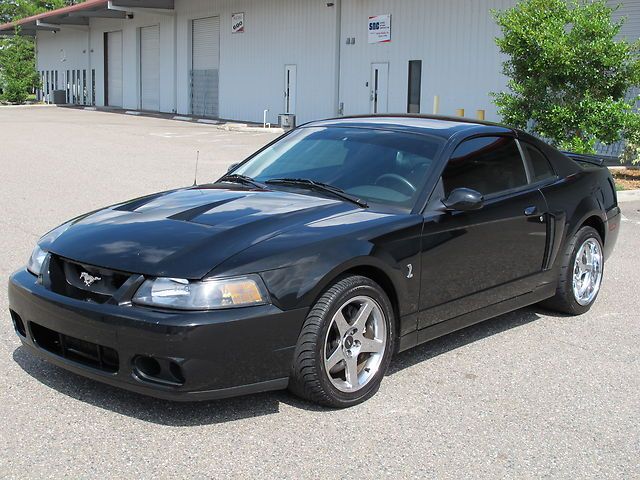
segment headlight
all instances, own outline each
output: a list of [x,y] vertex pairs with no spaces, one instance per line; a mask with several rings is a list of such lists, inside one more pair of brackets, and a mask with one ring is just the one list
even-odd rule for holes
[[183,279],[167,278],[158,278],[154,280],[146,280],[135,294],[133,300],[135,304],[185,310],[208,310],[260,305],[269,303],[267,291],[258,275],[250,275],[241,277],[200,281],[191,281]]
[[48,254],[48,253],[36,245],[29,259],[27,266],[28,271],[37,276],[39,276],[41,272],[42,266]]

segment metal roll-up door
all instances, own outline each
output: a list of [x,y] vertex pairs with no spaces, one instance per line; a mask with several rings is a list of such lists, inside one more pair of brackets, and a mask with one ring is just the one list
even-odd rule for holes
[[193,115],[219,118],[219,71],[220,45],[220,17],[211,17],[206,18],[193,20],[192,25],[192,52],[191,81],[191,109]]
[[153,111],[160,111],[160,104],[160,34],[159,25],[158,26],[144,27],[140,29],[140,71],[141,93],[141,106],[142,110]]
[[107,102],[109,106],[119,107],[123,107],[123,64],[122,60],[123,54],[123,44],[122,31],[117,31],[107,33]]

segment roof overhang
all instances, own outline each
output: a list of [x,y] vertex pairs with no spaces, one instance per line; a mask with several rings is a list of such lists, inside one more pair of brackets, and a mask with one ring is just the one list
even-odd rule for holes
[[0,25],[0,35],[13,35],[18,27],[20,35],[34,36],[39,31],[58,31],[65,26],[88,26],[91,18],[123,19],[127,17],[128,12],[143,11],[169,13],[174,10],[174,0],[88,0],[84,2],[12,22]]

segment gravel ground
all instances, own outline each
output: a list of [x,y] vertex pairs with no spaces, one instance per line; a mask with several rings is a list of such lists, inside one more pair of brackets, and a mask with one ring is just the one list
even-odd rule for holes
[[[7,478],[205,478],[253,477],[286,478],[584,478],[640,478],[640,311],[638,307],[638,273],[640,269],[640,202],[624,204],[625,217],[616,253],[607,265],[603,289],[594,309],[581,317],[560,317],[533,306],[450,335],[397,356],[377,396],[360,406],[340,412],[317,408],[282,392],[197,404],[175,404],[121,391],[77,376],[36,359],[23,350],[11,327],[6,292],[0,296],[0,476]],[[0,108],[0,161],[2,166],[0,260],[0,289],[5,292],[8,274],[24,264],[38,236],[72,216],[127,198],[192,182],[196,149],[201,151],[200,179],[214,177],[274,136],[269,134],[225,132],[206,126],[155,119],[45,107]]]

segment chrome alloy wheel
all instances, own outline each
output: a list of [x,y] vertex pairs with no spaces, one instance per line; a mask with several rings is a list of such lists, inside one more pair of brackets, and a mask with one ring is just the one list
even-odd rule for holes
[[583,306],[589,305],[593,301],[597,294],[601,284],[603,268],[603,258],[601,246],[597,240],[593,238],[588,238],[582,245],[576,254],[573,271],[573,291],[574,297],[577,303]]
[[326,373],[333,386],[342,392],[352,393],[358,391],[368,384],[378,371],[384,356],[387,339],[387,330],[386,319],[381,307],[373,298],[366,296],[359,296],[346,301],[337,311],[330,323],[325,340],[324,349],[324,364]]

